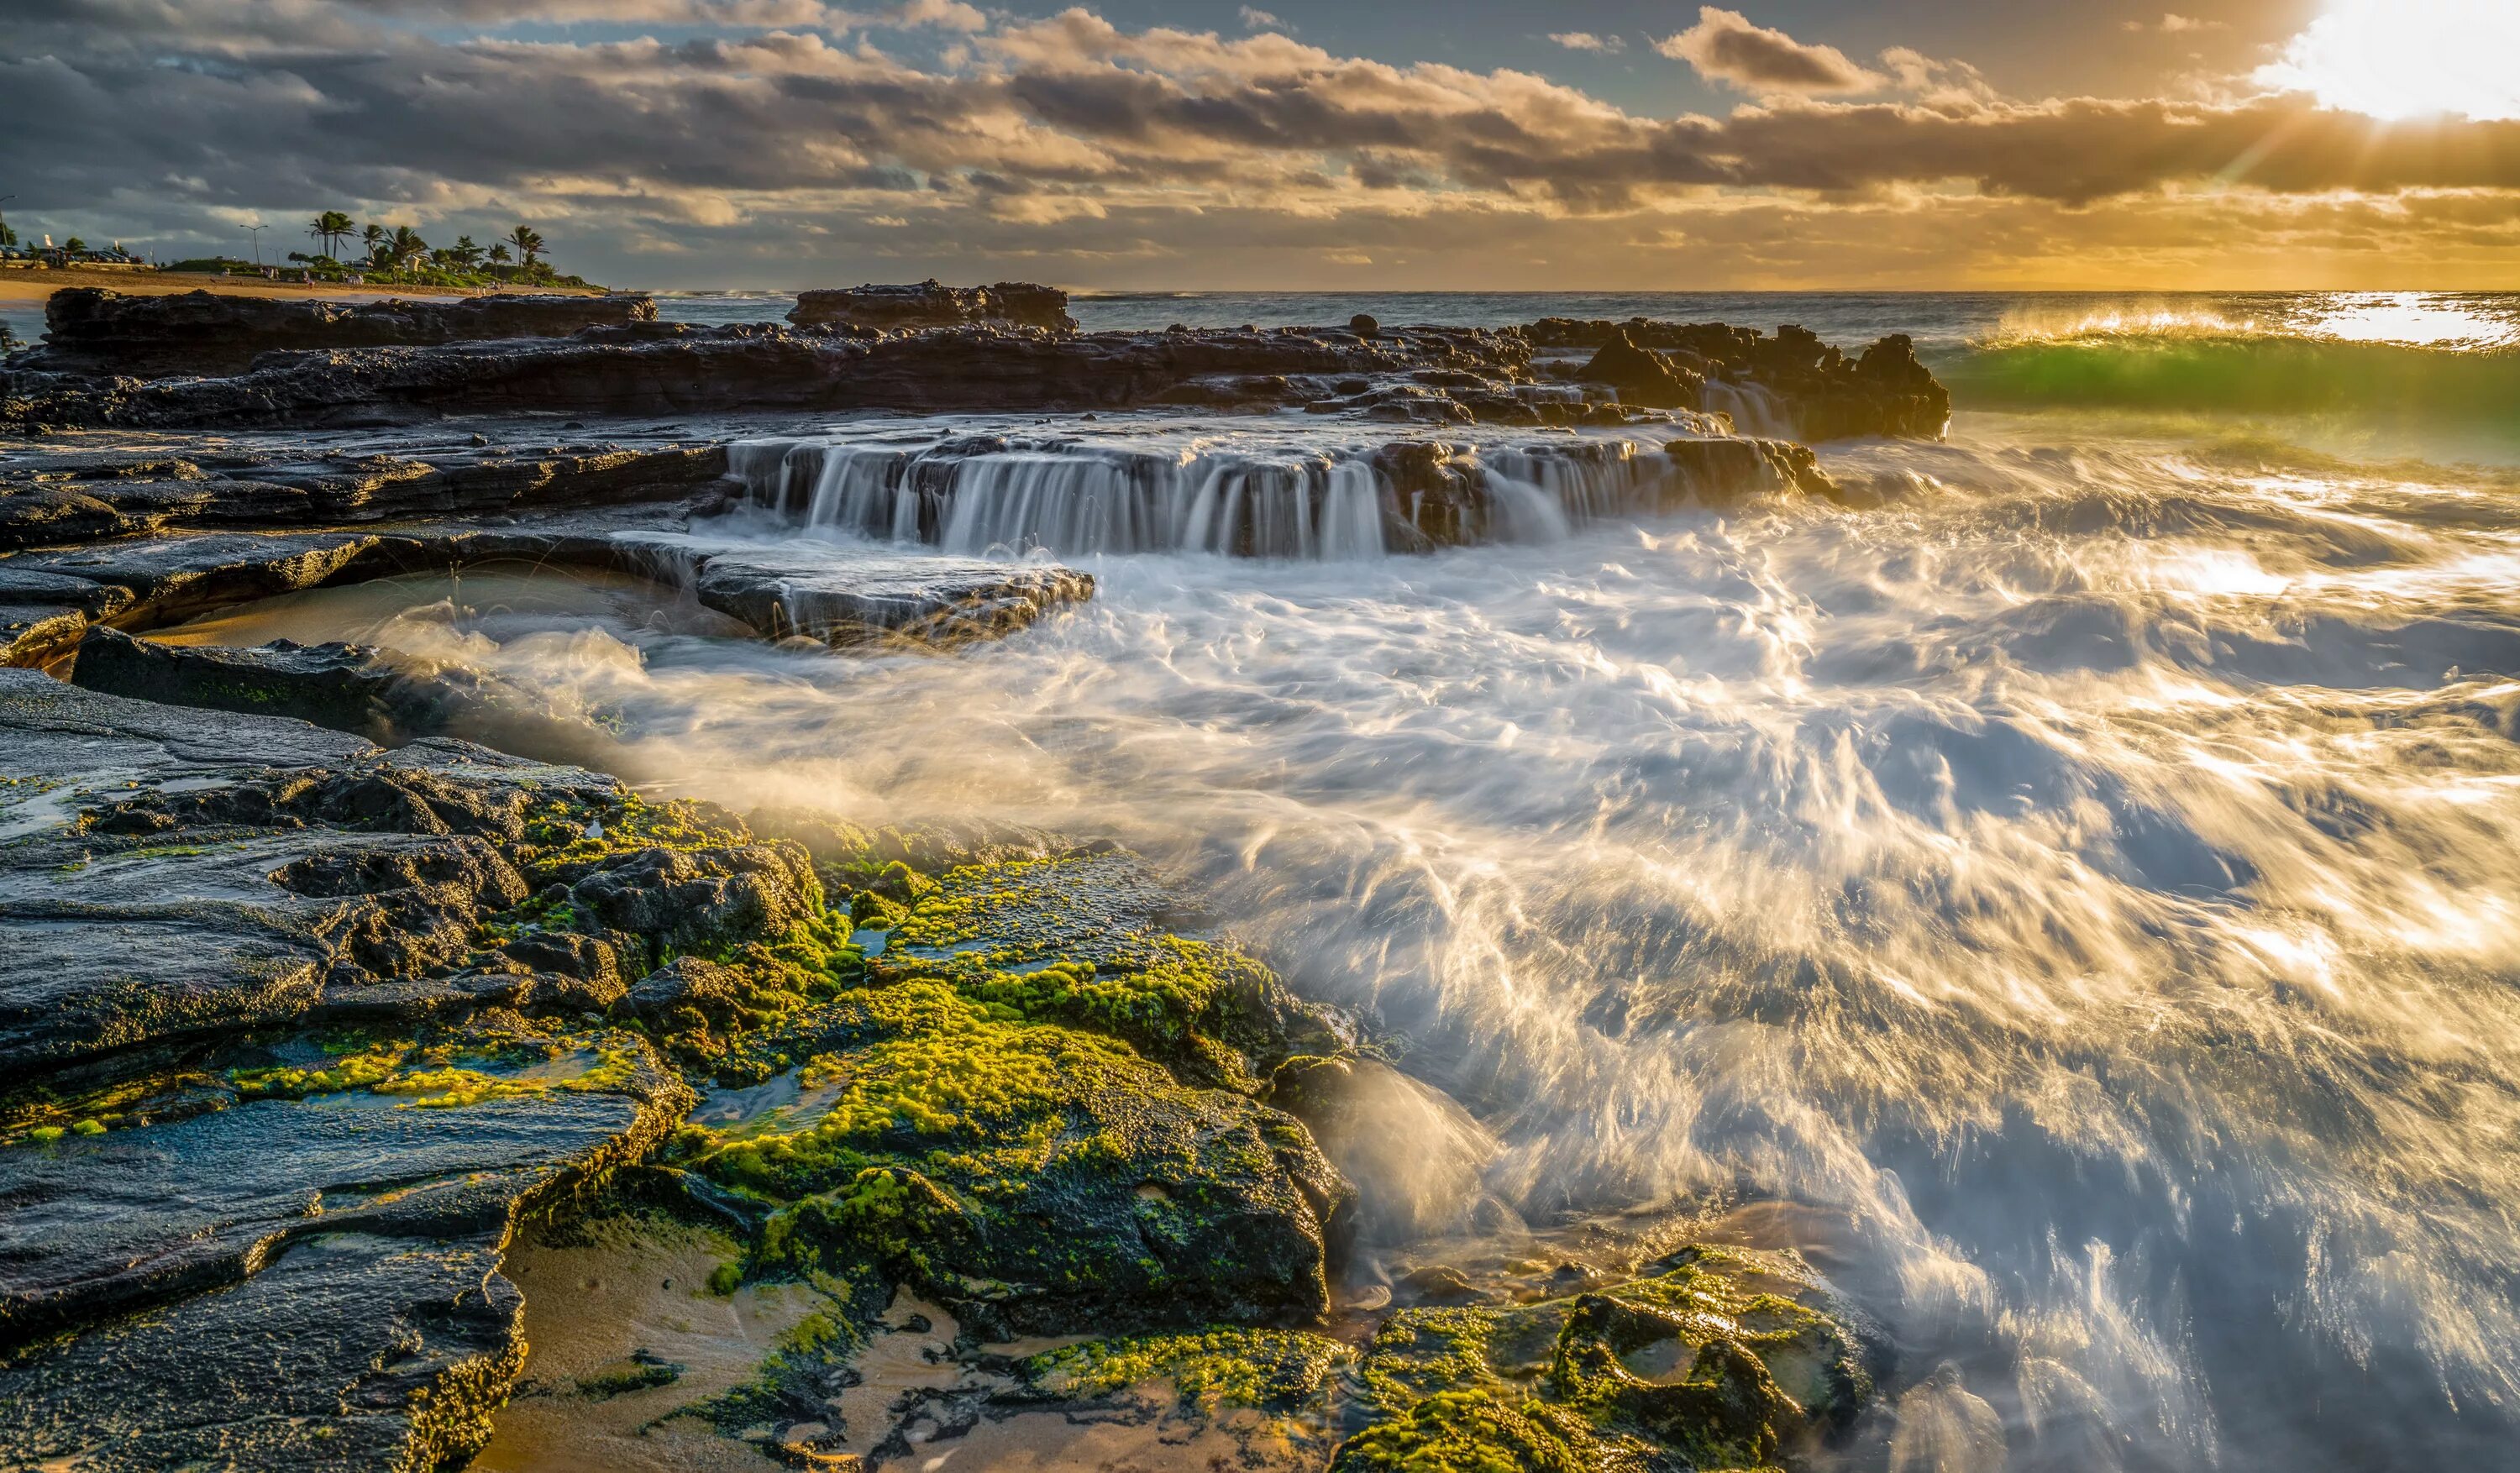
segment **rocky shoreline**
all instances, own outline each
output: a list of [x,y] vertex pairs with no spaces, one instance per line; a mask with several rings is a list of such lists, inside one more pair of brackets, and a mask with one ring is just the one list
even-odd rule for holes
[[[8,371],[9,421],[48,430],[0,464],[0,1467],[522,1468],[563,1444],[585,1465],[630,1466],[670,1442],[695,1466],[907,1466],[914,1450],[960,1441],[976,1457],[1213,1457],[1255,1468],[1765,1468],[1876,1433],[1877,1387],[1896,1372],[1879,1330],[1795,1255],[1708,1238],[1691,1213],[1418,1254],[1372,1166],[1404,1110],[1460,1110],[1389,1066],[1394,1039],[1301,1001],[1138,858],[1102,840],[983,826],[868,830],[829,813],[728,811],[642,795],[608,736],[481,673],[340,644],[230,646],[133,637],[282,596],[506,562],[625,579],[734,635],[851,649],[967,645],[1093,596],[1091,577],[1054,564],[905,555],[805,556],[713,535],[797,462],[747,478],[729,448],[801,430],[796,410],[1302,410],[1372,424],[1656,424],[1695,493],[1835,494],[1807,448],[1733,435],[1713,401],[1753,388],[1835,433],[1938,433],[1949,402],[1897,338],[1853,358],[1789,337],[1650,325],[1091,335],[1051,328],[677,330],[639,318],[560,336],[263,350],[226,378],[71,377],[57,357]],[[1406,437],[1368,458],[1394,548],[1480,541],[1492,491],[1441,439]],[[187,351],[173,335],[102,354],[162,366]],[[941,542],[944,499],[905,522],[908,541]],[[1367,1244],[1402,1272],[1358,1275]],[[406,305],[398,332],[448,331]]]
[[[0,371],[0,429],[195,429],[352,427],[418,424],[447,416],[550,412],[593,418],[788,412],[1123,411],[1169,406],[1238,414],[1287,409],[1403,423],[1532,425],[1642,423],[1662,412],[1720,413],[1754,402],[1808,439],[1863,434],[1938,435],[1949,419],[1950,398],[1901,335],[1885,337],[1852,358],[1795,327],[1767,337],[1749,329],[1550,321],[1512,330],[1378,326],[1096,333],[1033,326],[1064,300],[1028,302],[1019,316],[980,315],[949,326],[895,329],[891,308],[855,322],[827,302],[801,328],[753,323],[712,328],[655,321],[648,298],[394,302],[351,310],[315,302],[206,306],[195,297],[125,298],[86,290],[48,305],[49,341]],[[988,294],[1058,292],[1002,284]]]

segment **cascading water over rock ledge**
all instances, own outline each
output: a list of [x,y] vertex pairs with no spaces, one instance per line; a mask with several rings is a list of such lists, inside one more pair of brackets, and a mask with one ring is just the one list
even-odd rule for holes
[[1834,492],[1806,448],[1781,442],[1734,438],[1682,439],[1657,445],[1623,439],[1488,445],[1413,441],[1375,447],[1145,445],[1073,436],[952,435],[923,444],[822,438],[742,440],[730,447],[729,467],[754,503],[814,530],[982,554],[993,549],[1046,550],[1066,556],[1190,551],[1236,557],[1347,558],[1464,544],[1547,540],[1587,522],[1759,491]]

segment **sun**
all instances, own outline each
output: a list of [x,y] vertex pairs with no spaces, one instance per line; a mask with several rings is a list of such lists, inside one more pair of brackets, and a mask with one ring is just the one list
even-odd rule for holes
[[2520,0],[2332,0],[2323,14],[2290,41],[2279,59],[2257,71],[2261,84],[2313,93],[2323,106],[2362,112],[2384,121],[2455,114],[2478,120],[2520,118]]

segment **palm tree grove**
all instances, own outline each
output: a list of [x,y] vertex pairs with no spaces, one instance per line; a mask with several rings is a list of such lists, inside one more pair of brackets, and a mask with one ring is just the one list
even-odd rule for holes
[[[453,245],[433,247],[413,224],[359,223],[348,211],[326,208],[308,219],[303,229],[318,247],[317,253],[288,252],[289,270],[304,272],[309,280],[344,282],[356,275],[364,283],[450,288],[592,287],[582,277],[559,273],[549,260],[545,236],[529,224],[516,224],[485,247],[470,234],[458,235]],[[266,269],[257,261],[225,255],[171,262],[168,269],[255,275]]]

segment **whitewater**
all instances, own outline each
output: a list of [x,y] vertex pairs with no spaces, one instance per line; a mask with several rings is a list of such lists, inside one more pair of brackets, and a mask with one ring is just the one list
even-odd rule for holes
[[[1890,1419],[1838,1454],[1848,1466],[1912,1471],[2511,1467],[2520,1437],[2520,301],[2404,293],[2365,297],[1082,298],[1087,327],[1336,320],[1516,322],[1553,313],[1801,321],[1840,343],[1912,331],[1959,405],[1945,442],[1841,441],[1817,446],[1837,496],[1694,485],[1636,429],[1568,436],[1268,421],[854,421],[739,450],[755,504],[725,534],[847,555],[873,541],[1061,559],[1099,580],[1092,603],[981,649],[840,659],[593,615],[355,631],[503,669],[604,720],[677,790],[744,806],[804,804],[867,822],[976,817],[1118,838],[1177,870],[1303,994],[1348,1008],[1467,1117],[1424,1110],[1365,1189],[1384,1206],[1381,1248],[1662,1210],[1806,1254],[1878,1319],[1900,1352]],[[1385,546],[1369,515],[1374,445],[1450,438],[1511,509],[1478,544],[1426,551]],[[664,304],[692,318],[773,308],[716,295]]]

